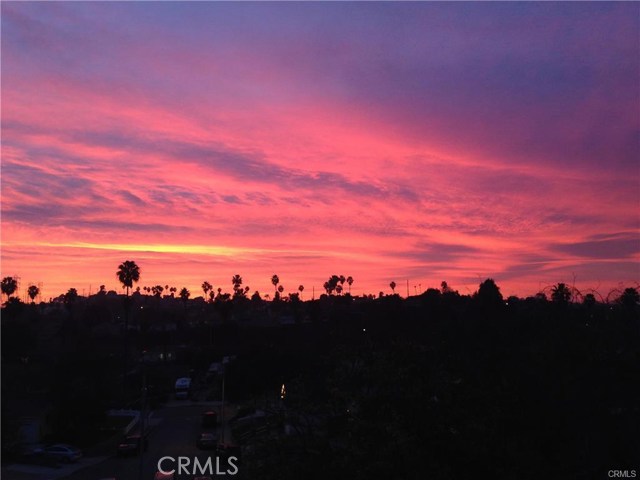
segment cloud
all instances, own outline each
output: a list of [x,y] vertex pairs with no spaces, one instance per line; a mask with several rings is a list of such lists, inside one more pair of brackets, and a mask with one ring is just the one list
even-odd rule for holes
[[[288,275],[302,282],[321,280],[325,273],[350,270],[373,292],[398,275],[460,284],[491,275],[518,289],[538,288],[535,278],[570,277],[574,268],[587,280],[632,276],[638,250],[637,211],[640,52],[636,4],[630,3],[281,3],[14,3],[2,3],[2,215],[3,241],[34,252],[33,242],[45,237],[59,242],[119,243],[143,246],[149,236],[166,245],[221,245],[263,252],[227,263],[216,260],[215,270],[243,268],[247,277],[262,278],[282,259]],[[210,269],[200,256],[138,251],[156,278],[172,275],[186,282],[192,265],[198,278]],[[3,253],[3,267],[37,276],[38,268],[63,286],[58,259],[75,260],[59,250],[46,262]],[[86,266],[76,270],[78,280],[112,272],[118,254],[85,255]]]
[[640,234],[629,232],[621,232],[617,234],[601,235],[596,235],[585,241],[570,243],[556,244],[551,246],[552,250],[575,257],[579,257],[597,259],[612,259],[629,258],[640,255]]

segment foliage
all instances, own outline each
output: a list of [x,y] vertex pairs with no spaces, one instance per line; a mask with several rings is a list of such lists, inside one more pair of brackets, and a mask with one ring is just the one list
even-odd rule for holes
[[12,277],[4,277],[0,283],[0,286],[2,293],[9,297],[14,294],[18,287],[18,284],[16,279]]
[[133,287],[133,283],[138,282],[140,277],[140,270],[137,264],[133,261],[128,260],[120,264],[116,273],[118,279],[122,285],[126,288],[127,296],[129,295],[129,289]]

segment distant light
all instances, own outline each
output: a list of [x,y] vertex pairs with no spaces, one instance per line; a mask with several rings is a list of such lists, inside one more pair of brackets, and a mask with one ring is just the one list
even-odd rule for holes
[[282,399],[284,399],[286,395],[286,391],[285,384],[282,384],[281,388],[280,397]]
[[366,328],[363,328],[362,331],[365,332],[366,332]]

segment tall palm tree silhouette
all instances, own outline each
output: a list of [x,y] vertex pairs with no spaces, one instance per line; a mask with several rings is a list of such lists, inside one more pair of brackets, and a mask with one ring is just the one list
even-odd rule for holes
[[116,275],[118,279],[126,290],[126,294],[128,298],[129,294],[129,290],[133,287],[133,283],[138,283],[140,276],[140,270],[137,264],[133,261],[128,260],[119,265]]
[[274,292],[276,295],[277,298],[277,287],[280,281],[278,275],[274,274],[271,279],[271,282],[274,286]]
[[120,264],[116,273],[117,278],[126,290],[125,307],[125,326],[123,346],[124,351],[123,364],[123,394],[125,393],[126,385],[126,379],[127,359],[128,347],[127,343],[128,337],[128,329],[130,305],[129,298],[129,292],[134,283],[138,282],[140,277],[140,270],[137,264],[133,261],[128,260]]
[[395,281],[391,281],[389,285],[392,289],[394,296],[395,294],[396,283]]
[[349,289],[348,293],[351,294],[351,286],[354,281],[353,277],[352,276],[348,276],[346,280],[347,283],[349,287]]

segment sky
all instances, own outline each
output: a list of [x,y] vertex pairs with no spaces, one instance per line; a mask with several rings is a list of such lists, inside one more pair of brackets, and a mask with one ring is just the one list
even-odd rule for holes
[[87,295],[102,285],[122,292],[114,273],[123,260],[134,260],[142,270],[139,286],[186,286],[197,297],[203,280],[230,292],[232,275],[240,274],[251,292],[272,293],[271,276],[278,273],[286,294],[304,285],[303,299],[320,295],[323,283],[333,274],[353,276],[352,294],[391,293],[389,282],[395,281],[402,296],[438,286],[444,280],[462,294],[474,293],[485,278],[494,278],[504,295],[529,296],[559,281],[605,295],[612,289],[638,286],[640,267],[640,4],[635,2],[436,3],[410,2],[225,3],[203,2],[1,2],[2,157],[1,162],[1,275],[19,277],[21,295],[30,284],[40,284],[45,301],[73,287]]

